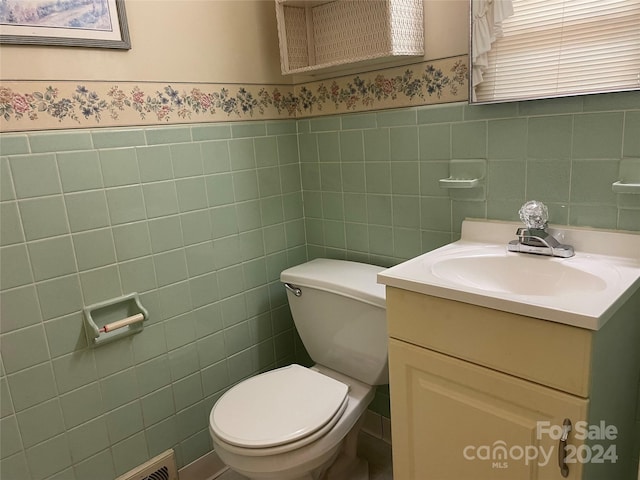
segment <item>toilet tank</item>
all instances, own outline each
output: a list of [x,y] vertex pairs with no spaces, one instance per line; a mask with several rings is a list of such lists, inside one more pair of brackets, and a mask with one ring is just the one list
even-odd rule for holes
[[[355,262],[326,259],[316,259],[281,272],[281,282],[293,288],[287,288],[287,295],[294,322],[301,338],[310,356],[316,363],[371,385],[388,384],[387,339],[385,286],[377,283],[377,274],[385,268]],[[299,289],[300,295],[296,296],[294,289]]]

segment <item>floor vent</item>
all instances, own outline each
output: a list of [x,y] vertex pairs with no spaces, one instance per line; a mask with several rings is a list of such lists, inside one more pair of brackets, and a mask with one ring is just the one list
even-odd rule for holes
[[115,480],[178,480],[178,474],[174,452],[173,450],[168,450],[153,458],[141,465],[120,476]]

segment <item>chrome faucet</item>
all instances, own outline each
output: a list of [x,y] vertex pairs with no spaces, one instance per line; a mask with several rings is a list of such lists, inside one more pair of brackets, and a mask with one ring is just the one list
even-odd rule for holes
[[570,245],[562,244],[547,231],[548,210],[546,206],[541,202],[533,200],[525,203],[519,210],[519,215],[525,226],[517,229],[516,234],[518,238],[509,242],[507,246],[508,250],[514,252],[527,253],[565,258],[574,256],[574,248]]

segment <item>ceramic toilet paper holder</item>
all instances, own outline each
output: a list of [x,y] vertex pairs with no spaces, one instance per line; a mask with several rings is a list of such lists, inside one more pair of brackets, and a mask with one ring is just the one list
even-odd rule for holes
[[88,306],[83,309],[85,327],[85,331],[89,345],[96,346],[143,331],[145,321],[149,318],[149,312],[141,305],[137,292],[111,299]]

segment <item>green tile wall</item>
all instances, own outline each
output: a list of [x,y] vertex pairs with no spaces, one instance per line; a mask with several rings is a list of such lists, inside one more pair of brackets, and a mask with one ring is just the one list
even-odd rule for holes
[[[552,223],[640,231],[640,195],[615,195],[610,185],[618,179],[619,162],[624,157],[640,157],[640,92],[623,93],[481,106],[454,104],[345,115],[299,121],[301,169],[309,257],[325,256],[349,259],[389,266],[457,239],[465,216],[518,221],[518,209],[526,200],[535,199],[545,202],[550,208]],[[438,186],[438,179],[449,177],[449,159],[478,159],[487,160],[487,174],[483,188],[468,192],[450,192]]]
[[[232,384],[257,372],[293,362],[298,342],[279,277],[280,270],[307,260],[297,142],[297,125],[292,121],[152,128],[0,135],[0,272],[0,343],[3,367],[0,378],[2,436],[1,467],[3,479],[112,479],[171,446],[175,449],[180,467],[211,450],[207,416],[216,399]],[[96,348],[87,346],[81,312],[82,306],[136,291],[151,315],[142,333]]]
[[[2,472],[12,478],[113,478],[167,448],[174,447],[182,466],[210,450],[206,416],[214,402],[228,386],[257,372],[294,361],[309,362],[295,332],[278,277],[281,269],[321,255],[389,266],[457,239],[464,217],[516,220],[519,206],[532,197],[549,204],[553,223],[640,231],[640,197],[611,193],[621,158],[640,156],[640,92],[482,106],[454,104],[286,121],[0,135],[0,304]],[[152,316],[142,333],[95,349],[87,346],[80,312],[83,305],[137,290]],[[488,174],[482,189],[459,196],[440,188],[437,180],[449,176],[449,159],[486,158]],[[389,416],[389,391],[380,386],[371,409]]]

